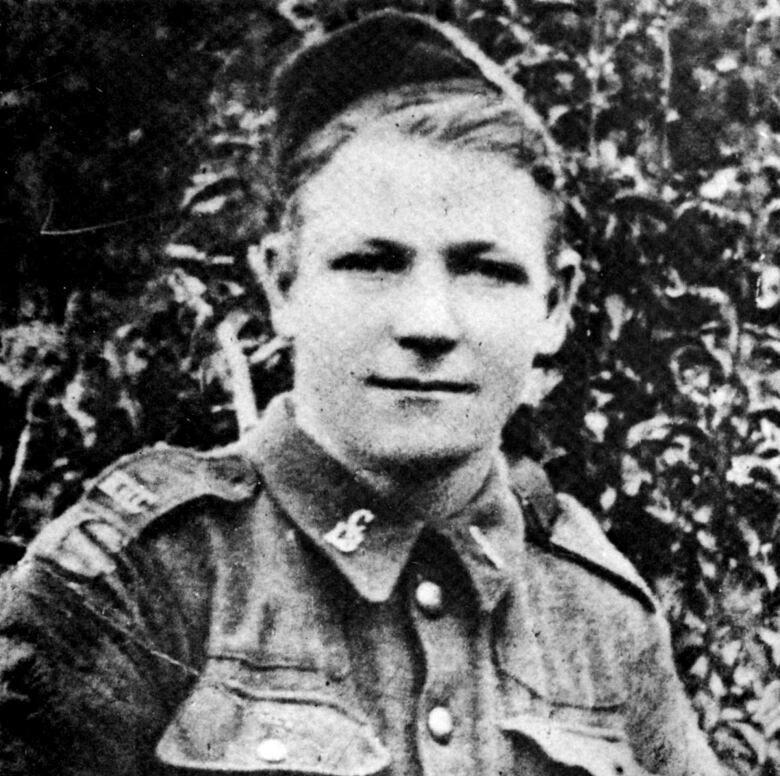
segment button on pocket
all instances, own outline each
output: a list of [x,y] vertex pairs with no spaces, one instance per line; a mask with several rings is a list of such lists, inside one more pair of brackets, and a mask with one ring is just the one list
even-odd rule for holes
[[280,763],[287,759],[288,753],[287,748],[281,740],[272,738],[262,740],[257,749],[257,753],[261,760],[270,763]]
[[374,776],[388,767],[391,759],[369,724],[358,714],[343,706],[338,700],[315,693],[233,691],[231,687],[201,682],[182,706],[157,745],[157,757],[164,764],[178,768],[202,771],[268,774],[320,774],[324,776]]
[[447,743],[451,737],[454,729],[454,723],[451,712],[445,707],[441,706],[436,706],[429,713],[427,721],[429,731],[433,739],[440,743]]

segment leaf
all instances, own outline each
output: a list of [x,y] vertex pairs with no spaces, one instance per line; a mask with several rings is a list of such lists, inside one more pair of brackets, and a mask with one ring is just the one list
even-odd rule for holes
[[604,309],[610,321],[610,325],[609,338],[613,341],[617,341],[625,324],[632,317],[632,312],[626,303],[624,298],[617,294],[610,294],[604,301]]
[[227,195],[220,195],[204,201],[200,201],[193,205],[191,209],[194,213],[209,215],[215,214],[221,210],[228,200]]
[[168,243],[165,247],[165,254],[173,259],[182,260],[192,260],[205,262],[208,258],[207,254],[191,245],[172,243]]
[[715,537],[710,533],[703,530],[696,531],[697,540],[700,546],[706,550],[711,552],[716,549],[717,545]]
[[604,413],[596,411],[590,411],[584,417],[584,421],[585,425],[592,434],[598,443],[604,443],[605,433],[609,425],[609,419]]
[[768,752],[768,742],[763,734],[750,724],[734,722],[729,724],[738,731],[749,745],[755,754],[759,764],[763,764],[766,760]]
[[728,642],[721,647],[721,658],[726,665],[733,666],[739,654],[742,645],[740,640],[733,640]]
[[755,455],[741,455],[732,458],[730,467],[726,474],[727,481],[739,486],[748,486],[757,484],[753,473],[758,469],[766,469],[766,461]]
[[626,440],[626,444],[629,449],[635,447],[642,442],[653,440],[663,440],[667,438],[671,430],[673,423],[672,418],[664,414],[659,414],[654,417],[639,423],[630,428]]
[[640,466],[637,460],[632,456],[624,454],[621,460],[622,489],[625,494],[632,497],[638,495],[643,483],[652,483],[653,479],[652,475]]
[[[773,662],[775,666],[780,667],[780,633],[777,632],[768,628],[763,628],[759,630],[758,634],[760,638],[765,644],[771,648]],[[778,683],[778,690],[780,695],[780,683]]]
[[718,569],[715,563],[699,555],[698,554],[697,560],[702,575],[705,579],[714,580],[718,578]]
[[739,62],[736,56],[732,54],[725,54],[718,59],[714,64],[715,68],[719,73],[723,74],[735,71],[739,68]]
[[760,273],[757,282],[756,298],[755,302],[758,309],[766,310],[771,309],[780,303],[780,267],[771,265],[764,268]]
[[767,0],[766,4],[760,9],[755,12],[753,19],[756,24],[770,20],[780,18],[780,0]]
[[780,729],[780,680],[775,679],[766,686],[750,710],[754,718],[761,726],[767,738],[774,736]]
[[616,502],[617,492],[614,487],[607,487],[600,496],[599,502],[601,509],[605,512],[609,511]]
[[735,669],[733,675],[734,682],[738,687],[747,688],[755,685],[758,681],[758,675],[756,670],[754,667],[745,665],[738,665]]
[[705,183],[700,186],[699,191],[700,196],[706,199],[713,200],[721,200],[729,193],[737,191],[741,188],[738,179],[739,169],[735,167],[727,167],[717,171],[713,177]]
[[180,205],[182,209],[191,204],[195,199],[203,194],[208,189],[220,185],[235,185],[235,181],[239,178],[235,167],[229,166],[219,170],[212,169],[205,167],[191,177],[191,186],[186,189],[182,198]]
[[548,112],[548,123],[552,126],[561,118],[571,111],[570,106],[560,105],[555,105]]
[[721,678],[717,672],[713,671],[710,676],[708,684],[711,694],[717,698],[721,698],[727,694],[726,688]]
[[778,575],[773,565],[767,564],[761,564],[760,568],[765,580],[767,588],[770,592],[774,592],[778,586]]
[[652,516],[666,524],[672,524],[676,519],[677,515],[676,511],[667,504],[663,505],[651,505],[645,506],[645,511]]

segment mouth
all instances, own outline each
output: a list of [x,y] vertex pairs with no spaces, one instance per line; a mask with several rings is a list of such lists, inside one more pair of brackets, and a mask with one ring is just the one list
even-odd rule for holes
[[478,387],[475,383],[457,381],[441,380],[428,380],[416,378],[390,378],[372,375],[365,382],[370,386],[390,390],[409,392],[419,392],[424,393],[443,392],[457,394],[477,393]]

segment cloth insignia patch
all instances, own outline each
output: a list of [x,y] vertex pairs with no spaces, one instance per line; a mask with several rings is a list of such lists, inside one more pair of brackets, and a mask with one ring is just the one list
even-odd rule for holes
[[139,514],[146,509],[155,506],[158,500],[157,496],[136,480],[123,471],[117,469],[109,474],[97,487],[101,491],[108,496],[124,511],[130,514]]

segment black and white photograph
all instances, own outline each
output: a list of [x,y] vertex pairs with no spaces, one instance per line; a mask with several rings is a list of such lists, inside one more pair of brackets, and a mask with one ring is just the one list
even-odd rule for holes
[[780,776],[780,2],[776,0],[0,0],[0,776]]

